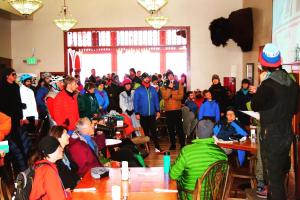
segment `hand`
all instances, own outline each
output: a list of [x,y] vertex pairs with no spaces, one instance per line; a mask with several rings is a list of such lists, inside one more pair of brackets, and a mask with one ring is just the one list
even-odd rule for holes
[[138,120],[140,120],[140,115],[138,113],[136,116],[137,121]]
[[257,89],[255,86],[249,86],[249,92],[252,94],[256,93]]
[[156,115],[156,119],[160,118],[160,112],[157,112]]

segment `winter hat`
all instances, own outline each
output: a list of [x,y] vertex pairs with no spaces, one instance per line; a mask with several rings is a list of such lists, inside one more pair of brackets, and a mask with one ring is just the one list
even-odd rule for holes
[[212,77],[212,81],[215,79],[217,79],[220,83],[220,79],[218,75],[217,74],[213,74]]
[[23,83],[27,81],[27,80],[31,80],[33,77],[29,74],[24,74],[20,77],[20,81]]
[[52,136],[46,136],[42,138],[38,145],[38,148],[39,152],[45,155],[51,154],[55,152],[56,150],[60,145],[59,141],[54,137]]
[[148,77],[150,77],[150,75],[148,73],[144,72],[141,77],[143,78],[141,79],[144,79]]
[[246,83],[250,85],[250,81],[247,79],[243,79],[242,82],[242,84]]
[[174,73],[170,70],[169,69],[166,73],[166,79],[168,79],[168,77],[170,74],[174,75]]
[[261,65],[265,67],[277,68],[277,67],[281,66],[281,55],[279,50],[275,45],[271,43],[267,43],[264,47],[263,50],[260,54],[258,59]]
[[154,75],[152,77],[152,82],[159,80],[158,79],[158,77]]
[[210,120],[201,120],[200,122],[199,120],[198,126],[198,130],[200,130],[196,132],[196,137],[199,138],[203,139],[207,138],[212,137],[213,129],[214,125],[212,121]]
[[125,78],[122,83],[122,86],[125,86],[127,84],[131,84],[132,83],[131,79],[127,78]]

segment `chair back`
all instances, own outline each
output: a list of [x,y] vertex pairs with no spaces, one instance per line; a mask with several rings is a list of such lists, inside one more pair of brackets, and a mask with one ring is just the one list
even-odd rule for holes
[[229,166],[227,161],[218,161],[211,165],[205,172],[200,179],[199,177],[193,194],[193,199],[196,200],[223,200],[225,197],[225,190],[228,176],[229,172]]

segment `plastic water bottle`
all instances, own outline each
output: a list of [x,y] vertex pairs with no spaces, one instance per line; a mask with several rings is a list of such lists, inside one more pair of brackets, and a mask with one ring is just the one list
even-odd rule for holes
[[128,162],[126,161],[122,161],[121,174],[121,180],[124,181],[128,181],[129,177],[129,175]]
[[164,159],[163,157],[164,161],[164,172],[165,174],[169,174],[171,162],[170,156],[170,152],[165,152],[164,155]]

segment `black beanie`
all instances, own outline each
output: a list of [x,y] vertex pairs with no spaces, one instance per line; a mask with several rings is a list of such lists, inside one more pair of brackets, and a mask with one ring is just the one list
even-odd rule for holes
[[52,136],[46,136],[44,137],[40,140],[40,141],[38,145],[38,148],[39,152],[44,154],[45,155],[51,154],[55,152],[56,150],[60,145],[59,141],[54,137]]

